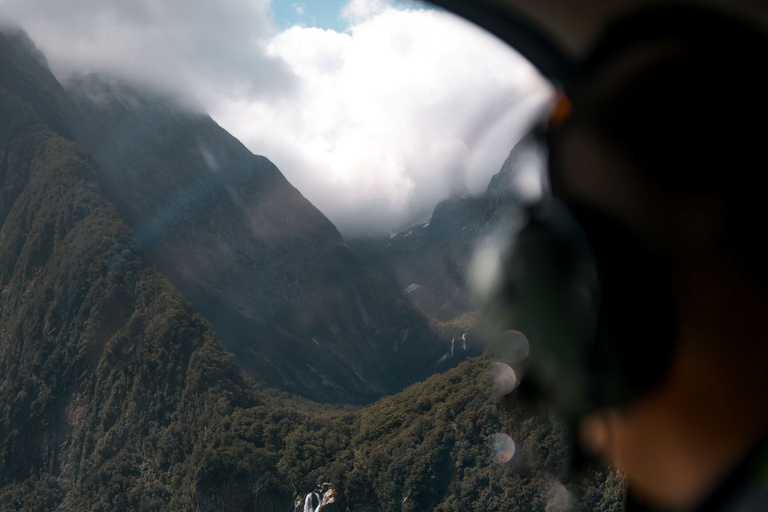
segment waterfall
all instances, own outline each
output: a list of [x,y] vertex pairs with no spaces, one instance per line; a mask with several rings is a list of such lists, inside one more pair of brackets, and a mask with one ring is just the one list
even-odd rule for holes
[[466,333],[462,334],[462,349],[465,350],[466,350]]
[[[312,492],[307,494],[305,499],[304,504],[303,512],[319,512],[321,508],[321,500],[320,495],[316,492]],[[315,499],[317,504],[315,507]]]

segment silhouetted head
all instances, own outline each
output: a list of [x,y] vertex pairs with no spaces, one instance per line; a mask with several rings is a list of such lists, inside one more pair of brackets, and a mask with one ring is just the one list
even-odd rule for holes
[[624,469],[631,486],[653,503],[685,509],[698,503],[767,430],[768,418],[762,405],[768,388],[761,362],[766,358],[765,317],[768,294],[768,254],[764,238],[766,219],[765,204],[768,76],[763,64],[768,53],[768,38],[755,27],[715,13],[691,9],[651,10],[612,26],[567,88],[569,116],[554,126],[550,138],[550,176],[553,195],[571,208],[584,229],[596,257],[602,295],[598,331],[600,355],[592,357],[592,374],[611,373],[600,365],[609,364],[630,391],[613,403],[589,402],[593,410],[580,415],[586,444]]
[[768,133],[768,77],[764,65],[768,50],[768,37],[756,28],[718,13],[688,8],[672,9],[653,9],[617,23],[609,29],[567,87],[572,113],[554,132],[551,141],[551,178],[555,195],[567,201],[586,202],[626,222],[628,226],[665,251],[674,260],[685,262],[702,250],[715,251],[733,259],[765,289],[766,282],[766,250],[761,235],[765,218],[763,203],[766,168],[765,140]]
[[586,446],[623,468],[633,489],[657,504],[685,509],[699,502],[768,429],[768,413],[762,405],[768,397],[768,380],[762,364],[768,356],[766,307],[768,303],[768,253],[763,240],[766,220],[764,197],[768,76],[763,64],[768,53],[768,37],[749,23],[705,10],[678,7],[649,10],[613,24],[565,87],[565,95],[548,130],[550,196],[529,210],[529,224],[521,230],[509,259],[506,289],[511,327],[521,330],[530,340],[530,354],[520,390],[538,393],[581,427]]

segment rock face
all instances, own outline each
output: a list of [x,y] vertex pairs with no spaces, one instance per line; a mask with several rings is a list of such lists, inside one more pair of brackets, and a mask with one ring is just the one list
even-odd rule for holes
[[75,104],[77,137],[95,156],[102,172],[99,179],[108,196],[134,232],[149,260],[212,324],[217,334],[247,371],[270,386],[321,401],[364,403],[395,391],[426,375],[436,360],[436,338],[425,319],[350,250],[333,224],[298,192],[269,160],[251,153],[209,117],[175,105],[172,100],[143,93],[101,77],[88,75],[76,78],[66,87]]
[[351,247],[373,267],[382,277],[399,290],[413,304],[423,311],[439,320],[446,321],[459,317],[475,308],[468,288],[469,268],[474,252],[484,241],[496,238],[505,239],[516,220],[522,199],[515,187],[519,173],[529,158],[530,141],[524,138],[512,151],[499,172],[493,176],[485,193],[476,198],[457,196],[443,201],[436,206],[430,219],[401,231],[390,237],[358,238],[348,241]]
[[315,490],[304,495],[298,494],[294,500],[293,507],[293,512],[344,512],[349,509],[344,506],[332,484],[325,482],[318,486]]
[[336,501],[335,492],[330,483],[324,483],[322,490],[319,486],[315,490],[304,495],[298,494],[294,501],[293,512],[318,512],[321,510],[340,510],[340,506]]

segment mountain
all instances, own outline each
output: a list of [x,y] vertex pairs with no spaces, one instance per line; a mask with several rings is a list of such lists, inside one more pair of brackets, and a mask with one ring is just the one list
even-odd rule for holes
[[[478,197],[456,196],[440,202],[434,209],[430,218],[390,236],[378,237],[360,237],[348,240],[349,245],[388,282],[421,311],[443,322],[457,319],[476,310],[469,287],[470,267],[475,251],[484,244],[505,240],[518,218],[522,199],[513,184],[520,179],[519,175],[531,156],[531,142],[527,137],[515,145],[498,173],[492,177],[485,193]],[[473,323],[468,318],[464,323]]]
[[[266,392],[223,346],[211,324],[155,265],[138,236],[112,201],[99,159],[77,140],[76,110],[24,33],[2,31],[0,43],[0,511],[246,511],[289,511],[302,499],[314,511],[316,485],[328,512],[350,509],[356,512],[441,510],[558,511],[575,502],[575,510],[621,511],[621,479],[613,472],[597,469],[581,484],[565,481],[563,473],[569,455],[560,423],[521,404],[504,406],[487,396],[487,359],[474,359],[365,408],[331,406]],[[511,463],[499,464],[489,450],[503,432],[517,443]]]
[[125,85],[91,74],[71,79],[66,90],[73,103],[75,137],[94,155],[100,167],[99,181],[106,194],[133,231],[148,260],[210,321],[218,336],[246,370],[273,387],[321,401],[365,403],[394,392],[434,371],[442,344],[427,320],[350,250],[333,224],[299,193],[267,158],[254,155],[208,116],[177,105],[172,99],[135,90]]
[[[98,509],[106,506],[97,495],[69,493],[128,468],[135,475],[150,475],[152,483],[163,464],[162,451],[177,454],[187,449],[215,417],[204,411],[258,403],[251,384],[217,343],[208,325],[146,260],[130,231],[100,188],[95,160],[83,147],[62,135],[69,132],[64,93],[31,49],[31,43],[23,33],[15,32],[0,36],[0,275],[0,487],[4,488],[0,507],[15,510],[52,510],[72,495],[72,509]],[[164,437],[172,423],[186,422],[189,429],[182,445]],[[152,451],[147,466],[138,461]]]

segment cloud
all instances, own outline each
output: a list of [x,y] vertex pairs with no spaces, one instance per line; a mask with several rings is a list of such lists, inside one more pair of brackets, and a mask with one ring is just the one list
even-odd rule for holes
[[[298,26],[281,31],[273,25],[270,0],[134,0],[6,0],[0,4],[0,15],[19,23],[37,43],[60,78],[72,71],[102,72],[176,93],[201,106],[252,150],[273,160],[289,180],[345,233],[393,230],[429,213],[437,202],[453,193],[482,190],[501,165],[547,91],[546,84],[526,61],[498,40],[458,18],[435,9],[419,9],[410,1],[396,7],[383,0],[350,0],[341,13],[350,25],[345,32]],[[310,15],[303,2],[292,5]]]
[[277,30],[271,25],[270,0],[220,0],[216,2],[179,0],[74,0],[63,2],[56,0],[6,0],[0,7],[0,16],[12,20],[25,29],[48,58],[56,75],[62,78],[71,72],[91,71],[105,73],[134,82],[173,92],[206,107],[222,96],[242,98],[272,97],[290,92],[296,84],[289,68],[280,59],[268,55],[265,49]]
[[349,1],[342,10],[342,17],[350,22],[359,22],[368,19],[389,7],[390,3],[385,0],[349,0]]
[[277,101],[221,101],[213,112],[214,117],[241,139],[251,150],[270,157],[296,187],[346,233],[394,230],[430,213],[436,203],[451,194],[483,191],[491,175],[498,171],[514,143],[521,136],[550,89],[528,62],[498,40],[453,15],[432,9],[394,8],[376,0],[351,0],[344,14],[354,12],[358,20],[345,32],[295,26],[275,36],[268,47],[269,55],[287,62],[299,84],[296,94]]
[[302,15],[305,13],[305,9],[306,7],[304,3],[293,3],[292,6],[298,15]]

